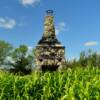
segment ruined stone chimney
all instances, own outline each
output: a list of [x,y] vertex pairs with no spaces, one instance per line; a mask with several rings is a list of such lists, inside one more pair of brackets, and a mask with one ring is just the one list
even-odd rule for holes
[[42,38],[40,39],[36,47],[36,60],[35,58],[36,64],[36,69],[38,70],[47,71],[45,70],[54,71],[58,69],[62,68],[62,67],[65,62],[65,47],[61,45],[61,44],[56,37],[55,30],[54,19],[53,12],[52,10],[48,10],[47,9],[46,14],[44,22],[44,30]]
[[43,36],[46,37],[56,36],[55,35],[55,31],[54,20],[53,11],[52,10],[48,10],[47,9],[45,18],[44,23],[44,32]]

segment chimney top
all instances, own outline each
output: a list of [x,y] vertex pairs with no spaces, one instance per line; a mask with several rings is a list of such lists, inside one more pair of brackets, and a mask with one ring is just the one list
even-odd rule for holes
[[47,10],[46,13],[48,15],[53,15],[53,10]]

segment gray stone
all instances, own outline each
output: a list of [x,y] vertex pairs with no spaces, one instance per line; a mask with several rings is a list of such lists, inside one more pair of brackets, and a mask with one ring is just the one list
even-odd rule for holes
[[48,15],[45,17],[44,28],[44,32],[42,37],[39,41],[36,47],[36,69],[39,70],[48,70],[52,71],[54,70],[61,69],[66,60],[65,59],[65,47],[61,45],[61,44],[56,37],[55,32],[54,20],[54,16],[52,15]]

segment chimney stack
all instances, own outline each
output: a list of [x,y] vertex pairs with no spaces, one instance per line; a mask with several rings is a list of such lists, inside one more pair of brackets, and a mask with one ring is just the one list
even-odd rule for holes
[[47,9],[45,18],[44,23],[44,32],[43,36],[46,37],[50,37],[55,36],[55,30],[54,21],[53,10],[48,10]]

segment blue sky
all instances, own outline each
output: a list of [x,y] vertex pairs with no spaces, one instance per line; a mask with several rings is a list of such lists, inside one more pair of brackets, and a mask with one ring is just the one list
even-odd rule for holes
[[13,46],[17,47],[21,44],[25,44],[29,46],[34,48],[36,45],[38,41],[42,36],[43,32],[43,27],[45,12],[47,9],[51,9],[54,10],[55,19],[55,23],[57,35],[58,38],[61,42],[66,48],[66,56],[67,58],[71,58],[78,57],[80,52],[84,50],[88,50],[90,48],[100,53],[100,0],[0,0],[0,40],[4,40],[9,42],[9,43],[13,44]]

